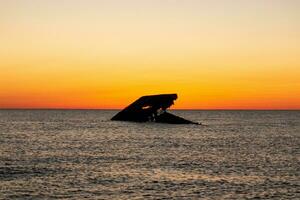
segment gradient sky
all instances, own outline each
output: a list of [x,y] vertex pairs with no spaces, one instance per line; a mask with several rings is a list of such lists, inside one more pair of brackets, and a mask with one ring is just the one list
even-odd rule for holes
[[178,93],[179,98],[173,108],[223,109],[300,109],[300,1],[294,0],[159,0],[0,0],[0,108],[122,108],[143,94]]

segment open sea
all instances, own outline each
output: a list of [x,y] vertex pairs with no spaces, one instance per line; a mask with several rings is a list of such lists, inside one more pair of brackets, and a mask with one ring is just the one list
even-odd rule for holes
[[170,111],[178,115],[194,121],[200,122],[204,125],[177,125],[149,123],[138,123],[110,121],[110,118],[118,111],[112,110],[0,110],[0,199],[184,199],[300,199],[300,111]]

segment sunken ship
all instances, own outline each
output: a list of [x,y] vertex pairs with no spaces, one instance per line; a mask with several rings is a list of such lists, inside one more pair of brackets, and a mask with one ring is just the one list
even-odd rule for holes
[[199,123],[191,121],[167,112],[167,109],[173,105],[175,100],[178,98],[177,94],[161,94],[157,95],[150,95],[141,97],[131,104],[115,115],[111,120],[121,121],[144,122],[155,122],[159,123],[180,124],[199,124]]

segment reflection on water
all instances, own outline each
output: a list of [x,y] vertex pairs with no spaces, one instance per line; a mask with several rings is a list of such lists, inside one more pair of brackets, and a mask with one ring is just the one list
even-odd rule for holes
[[300,198],[300,112],[296,111],[173,111],[179,115],[194,121],[202,122],[204,126],[190,125],[175,125],[148,123],[133,123],[108,121],[117,111],[85,111],[75,110],[71,111],[23,110],[15,111],[1,110],[0,115],[0,199],[82,198],[97,199],[159,199],[163,198],[192,199],[204,198],[211,199],[239,199],[243,198],[284,199],[295,199]]

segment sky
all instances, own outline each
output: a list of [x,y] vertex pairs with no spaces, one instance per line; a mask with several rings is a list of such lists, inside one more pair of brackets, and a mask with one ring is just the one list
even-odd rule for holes
[[0,108],[76,108],[101,109],[122,108],[142,95],[169,93],[177,93],[179,98],[175,103],[174,109],[300,109],[300,1],[294,0],[132,0],[0,0]]

